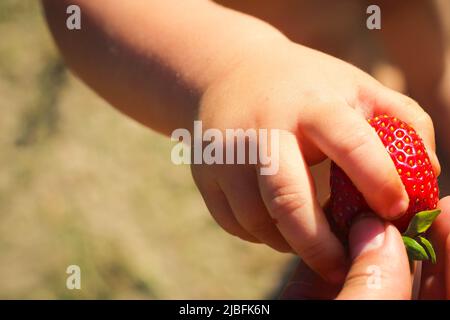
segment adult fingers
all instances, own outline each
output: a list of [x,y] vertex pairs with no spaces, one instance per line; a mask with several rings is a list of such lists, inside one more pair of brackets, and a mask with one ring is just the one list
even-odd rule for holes
[[446,267],[445,271],[445,275],[446,293],[446,297],[444,297],[448,300],[450,300],[450,237],[447,237],[446,243],[445,260]]
[[429,235],[429,239],[432,243],[435,250],[437,263],[433,264],[426,262],[423,263],[420,297],[422,299],[450,299],[450,197],[447,197],[440,200],[438,207],[442,210],[440,215],[436,219],[430,229]]
[[347,268],[346,263],[346,257],[343,246],[331,231],[325,216],[316,199],[313,183],[300,150],[296,136],[289,132],[281,131],[279,138],[279,149],[276,153],[279,164],[278,173],[271,175],[264,175],[258,174],[258,181],[263,200],[271,216],[276,222],[281,233],[290,245],[304,260],[310,267],[326,279],[332,282],[341,282],[345,276]]
[[335,299],[341,288],[341,284],[332,284],[326,281],[305,264],[302,260],[299,263],[297,268],[281,294],[280,299],[295,300],[307,300],[311,299],[316,300],[324,300]]
[[[339,165],[350,178],[355,185],[362,193],[372,209],[386,219],[392,219],[397,218],[405,212],[409,203],[406,191],[391,159],[376,133],[363,116],[347,106],[335,105],[318,106],[316,110],[317,114],[313,121],[305,119],[303,124],[304,132],[308,139],[313,141],[323,152]],[[319,116],[324,114],[329,114],[329,116]]]
[[382,222],[377,216],[367,216],[363,215],[355,221],[350,231],[349,239],[351,256],[353,261],[342,290],[336,299],[409,299],[411,296],[411,280],[408,259],[401,236],[397,229],[387,222]]

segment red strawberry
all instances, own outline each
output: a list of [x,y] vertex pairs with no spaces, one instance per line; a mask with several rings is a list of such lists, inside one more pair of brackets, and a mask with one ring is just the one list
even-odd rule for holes
[[[374,128],[394,163],[409,196],[409,206],[405,215],[392,223],[402,232],[406,230],[407,236],[414,241],[422,241],[423,225],[428,222],[427,229],[439,212],[436,210],[439,194],[437,179],[434,173],[426,150],[422,141],[413,128],[406,123],[394,117],[383,115],[368,120],[369,124]],[[330,184],[331,188],[330,207],[331,214],[341,234],[346,235],[353,218],[361,212],[368,211],[369,207],[364,198],[344,172],[335,163],[331,163]],[[408,224],[417,224],[421,222],[422,230],[415,225],[408,229]],[[416,214],[426,210],[435,210],[424,213]],[[410,221],[417,215],[414,223]],[[427,247],[422,243],[420,247]],[[434,252],[429,254],[433,256]]]

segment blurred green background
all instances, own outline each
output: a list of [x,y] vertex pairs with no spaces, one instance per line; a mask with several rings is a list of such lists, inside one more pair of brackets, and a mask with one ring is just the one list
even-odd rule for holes
[[[172,165],[169,157],[172,145],[169,140],[146,129],[115,111],[66,70],[53,43],[36,0],[0,0],[0,188],[0,298],[68,298],[145,298],[150,299],[179,298],[265,298],[273,295],[292,256],[279,254],[263,246],[247,244],[228,235],[219,228],[210,216],[191,178],[189,167]],[[71,263],[81,267],[81,290],[67,290],[66,285],[66,269]]]

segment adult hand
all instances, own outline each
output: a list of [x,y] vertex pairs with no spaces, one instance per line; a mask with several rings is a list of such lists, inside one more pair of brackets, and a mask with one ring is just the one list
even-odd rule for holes
[[419,296],[420,299],[450,299],[450,197],[447,197],[440,200],[438,207],[442,210],[441,213],[435,221],[430,229],[429,237],[435,249],[437,257],[437,264],[424,263],[422,270],[421,288]]
[[410,299],[412,289],[410,271],[408,259],[400,233],[392,224],[382,221],[374,215],[364,215],[356,220],[350,231],[349,238],[350,252],[352,263],[343,287],[328,283],[315,273],[304,263],[300,263],[293,277],[289,282],[281,297],[283,299]]
[[[352,227],[350,234],[350,250],[352,258],[352,265],[343,287],[329,284],[316,274],[305,264],[301,262],[280,298],[287,299],[407,299],[411,297],[411,279],[406,255],[400,235],[396,228],[388,223],[383,223],[373,216],[365,216],[356,221]],[[438,206],[442,211],[431,227],[429,237],[433,244],[438,258],[435,265],[428,262],[423,262],[419,299],[450,299],[450,196],[440,200]]]

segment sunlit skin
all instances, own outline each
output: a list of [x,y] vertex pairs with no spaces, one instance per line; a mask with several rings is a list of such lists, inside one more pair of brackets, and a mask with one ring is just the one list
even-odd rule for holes
[[[354,259],[345,283],[343,287],[339,285],[332,285],[325,281],[301,261],[293,276],[286,285],[286,289],[281,296],[282,299],[406,299],[412,298],[412,289],[410,271],[405,250],[402,250],[403,244],[398,230],[391,225],[386,224],[386,240],[382,247],[369,251]],[[450,196],[440,200],[438,206],[442,211],[429,230],[429,237],[435,247],[437,258],[437,265],[429,262],[423,262],[419,292],[414,294],[420,299],[450,299]],[[366,285],[369,275],[368,269],[372,264],[379,267],[382,273],[382,280],[380,289],[372,289]],[[352,242],[350,241],[350,251],[352,251]]]
[[[330,281],[340,283],[347,273],[347,258],[341,243],[331,231],[318,201],[309,166],[331,158],[348,174],[375,212],[388,220],[397,218],[404,213],[408,205],[408,198],[397,172],[379,139],[365,119],[378,114],[389,114],[410,123],[424,140],[437,176],[440,170],[435,152],[434,131],[431,119],[413,99],[387,88],[365,72],[341,60],[292,41],[273,26],[257,18],[202,0],[173,1],[71,0],[43,0],[49,26],[67,63],[80,78],[115,107],[147,126],[168,135],[176,128],[191,128],[195,120],[202,120],[204,129],[249,128],[275,128],[281,130],[278,174],[269,176],[256,175],[257,166],[229,165],[192,165],[193,177],[214,219],[229,233],[248,241],[264,243],[278,251],[298,253],[311,268]],[[79,4],[83,14],[81,30],[73,32],[64,28],[67,4]]]
[[[442,156],[450,160],[450,148],[446,142],[446,137],[450,136],[450,128],[447,124],[450,120],[450,51],[447,44],[449,38],[446,34],[444,19],[450,19],[450,5],[444,1],[439,7],[436,1],[408,0],[393,1],[389,0],[357,0],[342,2],[330,0],[286,0],[282,1],[260,0],[220,0],[219,2],[243,12],[256,16],[272,24],[294,41],[351,62],[367,72],[373,72],[400,90],[406,92],[417,101],[433,118]],[[363,14],[368,5],[378,4],[381,8],[382,24],[381,30],[373,31],[363,30],[367,15]],[[376,71],[378,65],[387,61],[401,71],[404,80],[402,84],[396,84]],[[379,50],[380,45],[385,54],[384,58],[372,52]]]

